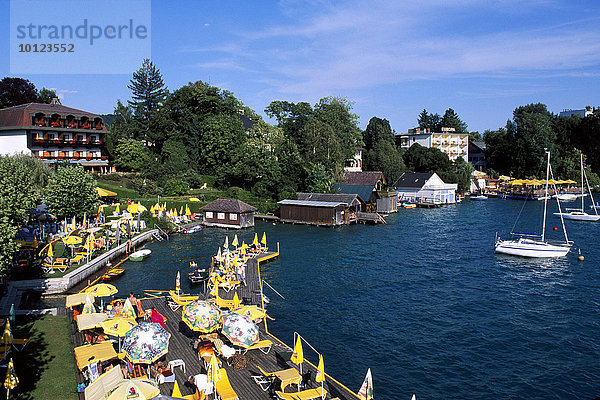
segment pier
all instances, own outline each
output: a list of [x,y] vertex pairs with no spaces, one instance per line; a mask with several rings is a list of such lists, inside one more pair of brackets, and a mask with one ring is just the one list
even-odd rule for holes
[[[259,350],[251,350],[242,356],[246,365],[241,368],[237,364],[229,365],[223,359],[222,366],[226,371],[231,385],[240,399],[271,400],[269,392],[262,389],[251,377],[261,375],[259,367],[268,372],[273,372],[285,369],[298,367],[289,360],[292,350],[290,346],[270,333],[265,319],[259,326],[261,340],[270,340],[273,344],[267,355]],[[188,377],[201,373],[207,373],[192,344],[198,337],[198,333],[190,330],[186,324],[181,321],[182,308],[174,310],[168,304],[169,295],[156,295],[141,300],[143,310],[154,308],[166,318],[165,327],[171,334],[169,345],[169,351],[165,357],[166,361],[180,359],[185,363],[185,374],[181,368],[174,368],[177,384],[183,396],[192,395],[196,389],[187,382]],[[276,251],[264,253],[249,260],[246,267],[246,285],[240,285],[236,288],[227,292],[220,287],[218,296],[225,299],[232,299],[235,293],[246,303],[263,307],[262,282],[260,275],[260,264],[279,257],[278,247]],[[326,373],[326,379],[323,386],[327,392],[327,399],[348,400],[357,400],[358,396]],[[311,371],[311,378],[303,389],[316,388],[322,385],[314,381],[317,369],[315,365],[305,360],[302,366],[303,373]],[[73,348],[86,344],[83,333],[77,331],[70,338]],[[159,385],[161,394],[169,396],[173,393],[174,383],[164,383]],[[298,389],[294,384],[286,388],[285,392],[292,393]],[[84,382],[83,374],[77,370],[77,383]],[[85,400],[84,393],[79,393],[79,399]],[[74,321],[71,326],[76,331],[76,325]],[[120,293],[120,297],[126,297],[126,293]],[[69,316],[72,321],[72,312],[68,311]],[[289,338],[291,346],[293,340]],[[323,356],[327,361],[327,354]]]

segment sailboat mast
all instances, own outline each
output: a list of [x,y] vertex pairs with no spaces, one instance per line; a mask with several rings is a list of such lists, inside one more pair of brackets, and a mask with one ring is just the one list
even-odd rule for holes
[[580,162],[581,168],[581,212],[585,212],[584,207],[584,178],[583,159],[583,154],[581,151],[580,156],[581,164]]
[[548,192],[548,186],[550,167],[550,152],[546,150],[547,156],[547,161],[546,182],[545,188],[544,205],[543,223],[542,232],[542,241],[545,241],[545,237],[546,219],[547,212]]

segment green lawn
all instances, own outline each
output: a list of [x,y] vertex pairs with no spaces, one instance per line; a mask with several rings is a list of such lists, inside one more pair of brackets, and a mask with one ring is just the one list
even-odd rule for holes
[[25,320],[18,318],[13,329],[14,336],[18,338],[28,337],[31,341],[23,351],[13,353],[14,364],[16,373],[19,379],[19,384],[15,390],[10,392],[10,398],[31,400],[78,399],[76,391],[76,373],[74,357],[71,348],[68,316],[41,316],[29,317]]

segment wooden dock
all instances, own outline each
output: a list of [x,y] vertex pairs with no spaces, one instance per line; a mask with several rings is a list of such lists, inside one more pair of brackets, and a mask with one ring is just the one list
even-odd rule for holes
[[[198,332],[193,332],[181,320],[182,309],[172,310],[167,301],[167,297],[141,298],[142,308],[147,309],[154,308],[168,319],[164,326],[172,335],[169,342],[169,353],[164,357],[165,361],[180,359],[185,362],[185,373],[179,368],[175,368],[176,379],[182,395],[188,395],[193,393],[194,389],[187,381],[188,377],[201,373],[207,373],[192,346],[193,341],[198,337]],[[284,361],[289,355],[292,350],[289,346],[268,332],[266,324],[260,323],[260,340],[267,339],[273,341],[273,346],[267,355],[258,350],[249,351],[245,356],[247,363],[245,368],[237,369],[223,361],[223,366],[226,370],[232,387],[241,399],[270,400],[269,392],[264,390],[253,380],[252,375],[260,375],[257,365],[267,372],[272,372],[298,366],[288,361]],[[234,290],[226,292],[222,289],[218,290],[221,298],[231,299],[236,292],[239,298],[248,303],[263,306],[263,301],[261,293],[260,263],[279,257],[279,252],[268,252],[248,261],[246,273],[246,285],[241,285]],[[326,380],[324,386],[328,393],[327,399],[354,400],[358,399],[357,395],[326,374]],[[316,366],[309,362],[305,361],[302,366],[303,372],[312,371],[312,378],[308,384],[308,388],[314,388],[321,385],[313,381],[316,374]],[[84,335],[80,332],[76,332],[71,336],[73,348],[84,344]],[[172,395],[174,383],[164,383],[159,386],[162,395]],[[294,385],[286,387],[286,392],[292,392],[298,389]],[[83,375],[77,371],[77,383],[83,382]],[[84,394],[80,392],[79,399],[84,400]],[[71,319],[73,315],[69,312]]]

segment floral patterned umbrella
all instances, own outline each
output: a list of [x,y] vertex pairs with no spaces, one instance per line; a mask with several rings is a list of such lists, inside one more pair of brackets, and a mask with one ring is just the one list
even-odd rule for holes
[[151,363],[164,355],[168,352],[168,345],[171,334],[158,324],[154,323],[142,322],[136,326],[129,330],[125,335],[122,348],[132,363]]
[[219,308],[212,303],[201,300],[196,300],[183,307],[182,316],[182,320],[194,331],[199,331],[205,333],[211,332],[218,327],[221,314]]
[[247,316],[234,313],[232,313],[223,317],[223,324],[222,333],[235,345],[246,348],[259,341],[259,329]]

